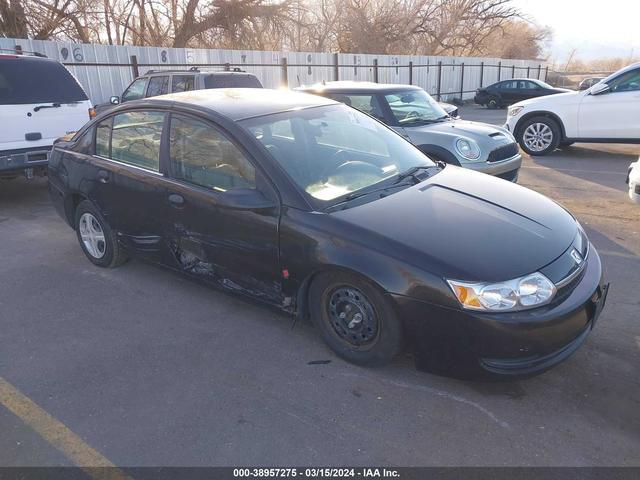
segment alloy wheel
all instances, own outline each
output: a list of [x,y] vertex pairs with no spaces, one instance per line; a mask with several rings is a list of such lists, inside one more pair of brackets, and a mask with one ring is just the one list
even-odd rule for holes
[[86,250],[93,258],[100,259],[105,255],[106,245],[105,234],[98,220],[90,213],[86,212],[81,215],[79,222],[79,233]]
[[523,141],[528,149],[535,152],[540,152],[545,150],[551,146],[553,141],[553,132],[547,124],[543,123],[533,123],[525,129],[523,136]]

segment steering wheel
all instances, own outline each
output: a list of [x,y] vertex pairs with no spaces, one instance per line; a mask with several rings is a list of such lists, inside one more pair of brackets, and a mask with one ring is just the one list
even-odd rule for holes
[[415,111],[410,111],[405,117],[405,119],[414,118],[420,117],[420,116],[419,112]]
[[[328,165],[323,171],[321,178],[324,184],[327,181],[330,175],[339,174],[343,173],[348,170],[357,170],[361,172],[367,172],[382,177],[383,172],[380,168],[370,163],[358,160],[350,160],[344,157],[350,153],[344,150],[339,150],[331,156],[329,160]],[[340,161],[337,167],[333,166]]]

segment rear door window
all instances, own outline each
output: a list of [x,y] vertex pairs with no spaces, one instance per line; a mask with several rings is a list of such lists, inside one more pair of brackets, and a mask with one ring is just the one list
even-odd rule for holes
[[172,75],[172,87],[171,92],[178,92],[189,91],[194,90],[194,83],[195,77],[192,75]]
[[158,76],[156,77],[150,77],[149,84],[146,97],[150,97],[167,94],[169,86],[169,76]]
[[38,58],[22,57],[0,58],[0,105],[19,104],[52,103],[71,103],[88,100],[87,95],[77,81],[63,65],[56,61]]
[[133,111],[114,115],[111,139],[111,153],[110,158],[124,163],[154,171],[159,171],[160,147],[165,113],[150,111]]
[[110,145],[111,123],[113,117],[109,117],[98,124],[96,128],[96,155],[108,158],[110,155]]

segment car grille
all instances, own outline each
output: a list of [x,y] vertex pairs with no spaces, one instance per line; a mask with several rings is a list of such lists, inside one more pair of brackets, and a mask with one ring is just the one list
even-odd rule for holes
[[519,153],[518,143],[512,143],[507,145],[502,146],[490,152],[487,160],[489,163],[502,161],[512,157]]

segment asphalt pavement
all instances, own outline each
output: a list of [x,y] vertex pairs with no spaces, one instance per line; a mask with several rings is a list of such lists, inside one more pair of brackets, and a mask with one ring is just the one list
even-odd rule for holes
[[[301,465],[476,466],[640,466],[640,228],[640,206],[629,203],[624,184],[627,165],[638,158],[640,146],[577,145],[544,158],[526,158],[518,183],[541,192],[568,207],[577,217],[600,252],[611,288],[606,308],[586,344],[567,361],[541,376],[522,381],[491,383],[465,382],[415,371],[411,359],[404,356],[386,368],[370,369],[354,366],[335,357],[309,323],[293,324],[286,316],[192,282],[173,273],[134,260],[113,271],[94,267],[83,255],[72,230],[56,215],[48,200],[46,180],[0,182],[0,378],[74,434],[76,438],[117,466]],[[0,466],[71,465],[75,458],[42,433],[48,419],[14,412],[0,404]],[[463,106],[462,118],[503,123],[505,112]],[[309,364],[320,359],[330,363]]]

